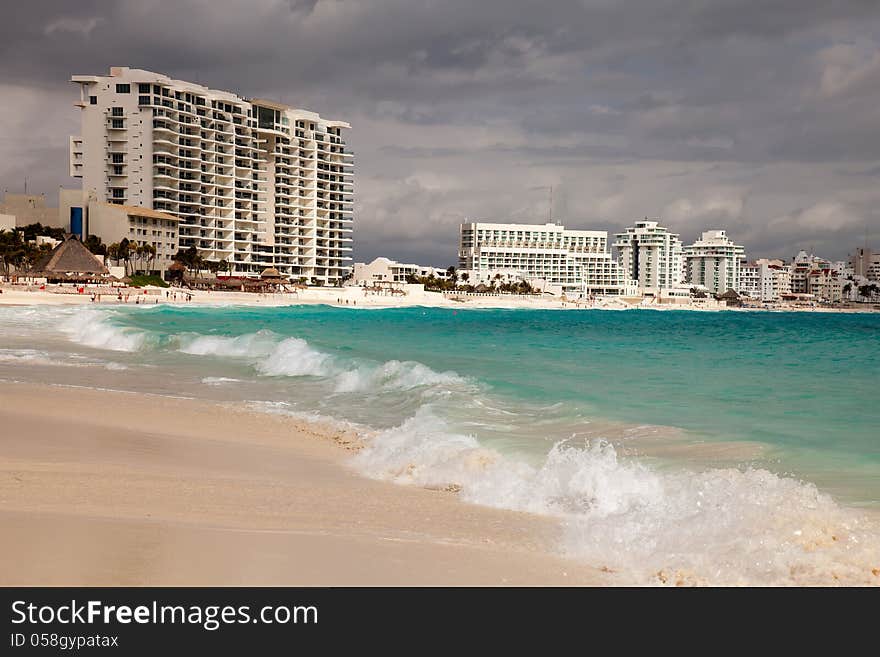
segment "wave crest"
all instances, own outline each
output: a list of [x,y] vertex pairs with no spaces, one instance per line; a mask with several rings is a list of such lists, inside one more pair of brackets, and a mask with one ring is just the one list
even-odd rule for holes
[[117,326],[112,323],[108,313],[92,309],[82,309],[72,315],[59,326],[66,333],[70,339],[76,342],[93,348],[129,352],[139,351],[146,346],[148,339],[148,333],[134,328]]
[[232,337],[194,334],[179,336],[179,351],[193,355],[203,355],[233,357],[256,357],[269,355],[277,342],[275,335],[270,331],[259,331],[255,333]]
[[580,448],[561,441],[552,448],[542,463],[535,465],[481,446],[475,438],[453,432],[425,406],[398,427],[375,433],[352,463],[367,476],[401,483],[458,490],[463,500],[476,504],[555,517],[563,521],[563,553],[628,574],[628,583],[744,584],[803,584],[826,583],[876,584],[876,551],[880,541],[880,529],[850,510],[842,508],[813,485],[758,469],[709,469],[704,472],[656,470],[638,462],[620,458],[612,445],[597,439]]
[[262,360],[256,364],[256,368],[260,373],[270,376],[322,376],[332,373],[333,364],[332,357],[325,353],[315,350],[304,340],[297,338],[287,338],[276,345],[272,351]]
[[466,380],[453,372],[437,372],[429,367],[418,362],[391,360],[378,366],[364,365],[337,374],[335,391],[339,393],[350,392],[367,392],[375,390],[406,390],[423,386],[448,385],[462,384]]

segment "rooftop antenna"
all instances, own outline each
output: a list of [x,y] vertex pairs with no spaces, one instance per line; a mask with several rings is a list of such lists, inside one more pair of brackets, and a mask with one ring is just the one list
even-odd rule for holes
[[549,185],[549,208],[548,215],[549,223],[553,223],[552,217],[553,203],[553,185]]
[[25,176],[24,181],[24,195],[27,195],[27,179]]

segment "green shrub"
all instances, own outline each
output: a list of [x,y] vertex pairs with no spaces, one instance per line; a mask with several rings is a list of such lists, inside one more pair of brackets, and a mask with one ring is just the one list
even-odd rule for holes
[[161,287],[169,287],[168,283],[158,276],[152,275],[131,275],[130,277],[131,281],[130,286],[137,287],[142,287],[150,285]]

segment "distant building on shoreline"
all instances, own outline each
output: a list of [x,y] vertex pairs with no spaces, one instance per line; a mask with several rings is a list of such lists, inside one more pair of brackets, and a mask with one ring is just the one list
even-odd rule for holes
[[680,287],[682,276],[682,245],[678,235],[659,225],[659,220],[654,221],[646,219],[635,222],[635,225],[615,235],[614,247],[617,249],[619,262],[625,276],[636,281],[641,294],[652,296],[658,296],[661,290]]
[[740,279],[736,291],[750,299],[765,302],[778,302],[782,296],[791,294],[791,273],[789,267],[781,260],[775,259],[760,259],[753,262],[744,261],[740,263]]
[[516,272],[521,280],[539,279],[569,295],[634,295],[634,287],[607,249],[607,231],[570,230],[556,224],[528,224],[468,222],[460,225],[459,256],[459,269],[467,272],[470,284],[487,283],[500,272]]
[[6,217],[0,220],[0,225],[9,231],[15,227],[36,223],[46,226],[67,228],[59,222],[59,207],[48,207],[46,195],[42,194],[37,195],[6,193],[0,202],[0,217]]
[[232,275],[257,275],[266,267],[276,267],[283,275],[320,284],[334,284],[346,274],[352,248],[353,198],[353,157],[342,136],[349,123],[324,119],[315,113],[264,100],[254,100],[143,70],[114,66],[108,75],[75,75],[70,79],[80,86],[81,133],[70,138],[70,175],[83,179],[82,201],[94,195],[100,202],[148,208],[178,217],[180,248],[197,247],[206,260],[228,261]]
[[864,247],[858,247],[850,257],[850,263],[854,275],[863,277],[872,281],[880,281],[880,252],[873,252],[870,248]]
[[352,281],[357,285],[365,285],[381,282],[406,283],[409,276],[430,277],[441,279],[447,278],[447,270],[435,267],[401,263],[384,257],[378,257],[369,263],[354,263]]
[[713,294],[720,295],[731,289],[737,291],[740,286],[740,261],[744,253],[744,247],[733,243],[723,230],[704,231],[700,239],[683,248],[684,260],[684,279],[687,283],[704,287]]
[[830,262],[814,255],[809,255],[802,249],[794,258],[791,265],[791,283],[792,293],[797,294],[809,294],[810,274],[815,271],[825,270],[829,270],[833,267]]

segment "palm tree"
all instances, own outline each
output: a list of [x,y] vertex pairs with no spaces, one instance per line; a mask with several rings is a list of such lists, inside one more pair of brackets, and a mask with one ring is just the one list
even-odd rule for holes
[[4,276],[8,276],[10,271],[10,267],[16,267],[20,265],[26,252],[26,248],[25,243],[20,232],[16,230],[8,231],[0,231],[0,262],[2,262]]
[[111,259],[118,266],[120,258],[120,244],[115,242],[107,245],[107,257]]
[[148,272],[152,270],[152,263],[155,258],[156,254],[156,247],[149,243],[145,242],[137,247],[138,254],[142,260],[146,259],[150,264]]
[[83,243],[93,254],[105,256],[108,255],[107,250],[107,245],[102,244],[102,240],[99,236],[93,235],[88,235]]
[[132,253],[132,243],[127,238],[123,238],[119,244],[119,257],[123,262],[125,274],[129,275],[129,266]]
[[859,296],[865,299],[871,299],[876,293],[878,288],[877,288],[876,284],[866,284],[858,287]]
[[136,274],[139,270],[139,266],[138,264],[141,258],[142,254],[142,250],[140,245],[135,241],[133,241],[130,249],[132,264],[132,272]]
[[177,252],[173,259],[182,264],[189,270],[194,270],[196,278],[198,278],[200,269],[204,266],[205,262],[198,250],[195,246],[191,246],[184,250],[182,249]]

